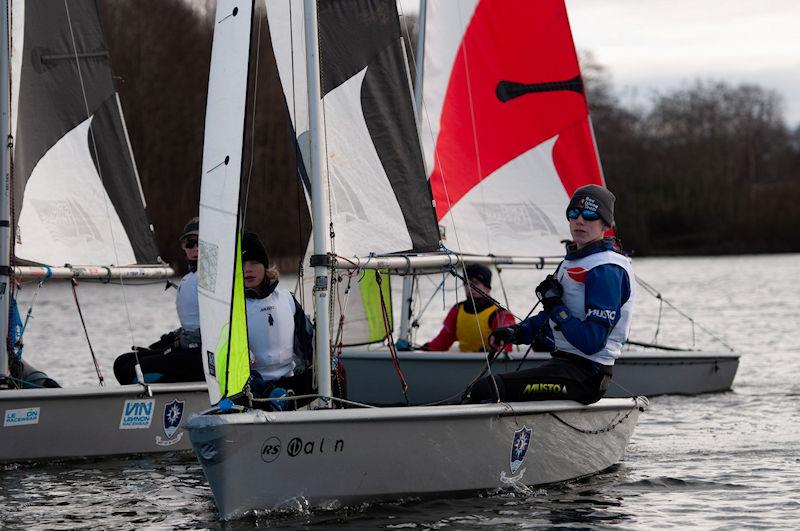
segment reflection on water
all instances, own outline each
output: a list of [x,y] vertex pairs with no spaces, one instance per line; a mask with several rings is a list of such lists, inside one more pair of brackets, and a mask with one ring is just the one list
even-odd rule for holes
[[[800,256],[777,256],[662,259],[636,260],[636,272],[662,291],[665,297],[736,347],[742,357],[733,392],[696,397],[671,396],[655,397],[641,420],[623,463],[601,474],[525,494],[504,492],[441,500],[419,499],[289,515],[263,514],[224,524],[228,529],[249,529],[255,526],[294,529],[330,527],[365,529],[583,528],[594,529],[613,527],[652,529],[689,523],[700,528],[750,528],[793,529],[800,518],[800,457],[796,425],[797,399],[800,394],[800,339],[796,332],[800,293],[785,280],[800,277]],[[217,528],[213,499],[197,462],[191,454],[31,465],[0,465],[0,521],[6,528]],[[164,292],[161,285],[138,288],[82,284],[78,291],[90,338],[108,377],[114,357],[134,344],[146,344],[177,324],[174,312],[174,291]],[[96,379],[68,285],[46,287],[39,296],[25,340],[27,359],[63,382],[96,385]],[[519,316],[528,312],[537,274],[508,270],[502,276],[512,310]],[[659,306],[639,293],[632,337],[646,341],[654,337]],[[691,344],[692,334],[679,316],[665,309],[657,337],[665,343]],[[418,335],[419,343],[433,336],[457,294],[450,288],[443,303],[440,294],[430,306]],[[20,296],[20,308],[25,313],[36,287],[28,284]],[[427,302],[433,282],[424,281],[419,299]],[[696,329],[695,339],[700,347],[714,345]],[[494,283],[494,296],[503,297],[499,282]],[[764,271],[780,271],[781,275],[766,275]]]

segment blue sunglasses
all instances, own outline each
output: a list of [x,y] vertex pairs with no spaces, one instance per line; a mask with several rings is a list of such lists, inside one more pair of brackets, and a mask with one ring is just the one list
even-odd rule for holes
[[572,208],[567,211],[567,219],[576,219],[581,215],[585,221],[594,221],[600,219],[598,212],[586,209]]

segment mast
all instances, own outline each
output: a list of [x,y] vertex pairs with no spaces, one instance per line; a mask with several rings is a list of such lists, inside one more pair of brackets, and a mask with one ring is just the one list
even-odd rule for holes
[[304,0],[304,20],[306,44],[306,60],[310,138],[311,170],[310,177],[311,189],[313,250],[311,260],[314,271],[315,281],[313,290],[315,325],[315,356],[318,392],[323,397],[331,397],[331,379],[328,298],[328,267],[327,262],[329,250],[327,230],[330,224],[329,216],[323,198],[327,196],[327,175],[323,170],[325,155],[322,134],[323,123],[320,108],[321,95],[318,38],[317,0]]
[[[424,71],[424,51],[426,14],[427,4],[426,0],[420,0],[419,11],[417,45],[416,50],[414,96],[415,109],[417,116],[417,123],[419,128],[420,142],[422,139],[423,109],[423,97],[422,86]],[[398,339],[410,343],[411,339],[411,320],[413,313],[411,306],[413,302],[413,285],[414,277],[410,275],[403,275],[403,281],[401,307],[401,318]],[[429,169],[425,167],[426,177],[429,173]],[[423,161],[427,163],[427,158],[423,157]]]
[[10,212],[10,144],[10,93],[9,58],[9,33],[8,0],[3,0],[0,4],[0,63],[0,106],[0,134],[6,137],[6,144],[2,148],[2,155],[0,159],[0,224],[0,345],[0,382],[9,375],[8,343],[9,313],[9,304],[11,295],[10,242],[11,227]]

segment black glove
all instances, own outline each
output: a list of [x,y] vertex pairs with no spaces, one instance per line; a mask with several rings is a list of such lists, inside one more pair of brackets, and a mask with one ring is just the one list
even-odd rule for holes
[[499,349],[508,344],[515,344],[519,342],[521,333],[517,324],[512,326],[497,328],[489,335],[489,343],[491,347]]
[[178,338],[178,336],[175,331],[171,331],[167,333],[162,335],[159,340],[152,344],[147,347],[151,350],[161,350],[161,351],[172,348]]
[[557,279],[552,275],[547,275],[543,281],[539,284],[535,290],[535,292],[538,298],[542,303],[545,311],[549,313],[555,307],[563,304],[562,298],[563,292],[563,288]]

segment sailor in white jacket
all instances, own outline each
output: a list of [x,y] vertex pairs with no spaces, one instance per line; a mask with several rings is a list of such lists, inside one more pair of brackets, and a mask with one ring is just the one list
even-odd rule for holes
[[257,235],[251,232],[244,232],[242,236],[242,252],[243,274],[251,365],[251,377],[250,384],[253,395],[259,397],[277,396],[291,389],[298,395],[307,392],[307,379],[296,374],[297,364],[303,362],[298,356],[298,341],[296,329],[305,324],[305,315],[292,293],[278,286],[278,270],[270,268],[268,253]]
[[566,211],[573,240],[567,247],[567,255],[554,274],[549,276],[534,290],[545,310],[516,325],[495,330],[490,337],[490,344],[499,350],[509,343],[534,345],[551,352],[552,358],[536,368],[494,376],[494,383],[486,377],[472,388],[469,398],[472,402],[571,399],[587,404],[595,402],[604,396],[612,376],[614,362],[620,356],[622,344],[626,341],[630,330],[634,296],[633,272],[629,258],[623,254],[614,238],[604,238],[604,232],[613,226],[614,195],[604,187],[588,185],[575,190]]

